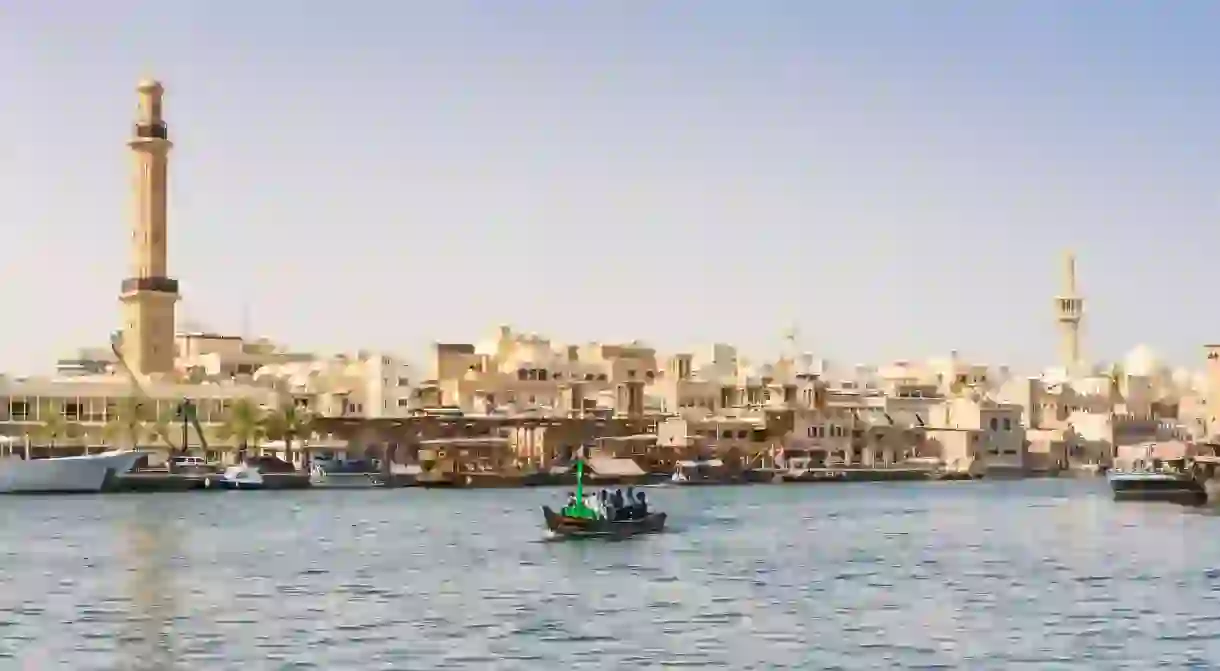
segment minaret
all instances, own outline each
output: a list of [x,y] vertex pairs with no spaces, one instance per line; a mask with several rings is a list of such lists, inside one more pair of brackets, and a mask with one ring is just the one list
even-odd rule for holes
[[168,373],[174,370],[175,304],[179,299],[178,282],[167,275],[167,229],[168,153],[172,146],[162,112],[163,87],[158,81],[144,80],[138,85],[139,107],[133,136],[128,143],[134,156],[133,175],[134,216],[130,252],[130,274],[122,283],[121,300],[124,321],[121,340],[123,356],[129,366],[138,374]]
[[1080,325],[1083,315],[1084,299],[1077,294],[1075,256],[1070,252],[1065,255],[1064,262],[1063,288],[1061,294],[1055,298],[1056,319],[1059,325],[1060,335],[1060,352],[1061,362],[1064,367],[1070,368],[1080,363]]

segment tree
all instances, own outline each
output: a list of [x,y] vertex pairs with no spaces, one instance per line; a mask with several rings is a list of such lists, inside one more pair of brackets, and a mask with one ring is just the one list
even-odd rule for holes
[[148,424],[149,420],[147,408],[136,398],[129,396],[120,398],[108,415],[106,424],[103,428],[103,434],[107,440],[135,449],[148,433]]
[[265,414],[263,418],[262,427],[267,437],[272,440],[282,440],[285,445],[285,456],[287,461],[293,462],[293,445],[295,441],[311,434],[313,429],[313,416],[309,411],[298,406],[290,396],[281,402],[275,409]]
[[65,417],[62,410],[59,406],[52,406],[45,409],[43,413],[44,418],[40,425],[35,430],[35,435],[40,441],[44,441],[53,451],[60,442],[76,437],[78,428],[76,424],[69,422]]
[[[178,421],[178,414],[176,408],[168,408],[149,423],[147,428],[150,436],[154,436],[159,438],[169,446],[175,448],[175,443],[171,437],[174,427]],[[182,452],[186,451],[188,445],[184,444],[179,447]],[[178,451],[177,448],[172,451]]]
[[243,456],[247,454],[250,447],[258,444],[265,434],[263,425],[264,411],[259,405],[248,399],[237,399],[230,408],[223,424],[218,433],[225,440],[231,440],[236,443]]

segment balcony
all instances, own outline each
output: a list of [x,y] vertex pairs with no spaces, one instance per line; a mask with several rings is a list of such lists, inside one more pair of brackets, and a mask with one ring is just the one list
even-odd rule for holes
[[174,294],[178,294],[179,285],[176,279],[164,277],[144,277],[142,278],[127,278],[122,281],[121,287],[121,291],[124,295],[137,292],[152,292]]
[[134,137],[142,139],[159,139],[168,140],[168,131],[165,123],[160,122],[158,123],[140,123],[135,125],[134,130]]

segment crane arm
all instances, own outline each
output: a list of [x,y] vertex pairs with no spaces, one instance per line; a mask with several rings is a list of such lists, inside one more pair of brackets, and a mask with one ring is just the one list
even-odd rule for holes
[[[118,334],[116,332],[111,339],[111,348],[119,364],[129,379],[132,387],[144,401],[153,401],[155,406],[155,402],[146,391],[139,376],[127,363],[121,352]],[[163,427],[158,424],[154,424],[154,429],[158,436],[173,452],[184,451],[186,447],[185,444],[180,448],[174,444]]]

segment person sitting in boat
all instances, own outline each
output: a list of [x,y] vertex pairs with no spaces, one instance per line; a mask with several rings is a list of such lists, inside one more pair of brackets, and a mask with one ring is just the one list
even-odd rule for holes
[[607,519],[612,519],[611,514],[611,503],[608,494],[606,490],[601,490],[598,494],[598,510],[602,518]]
[[574,492],[569,492],[568,494],[566,507],[571,508],[575,506],[577,501]]
[[648,507],[645,495],[643,491],[637,493],[637,505],[635,506],[639,520],[648,516]]
[[623,518],[625,506],[623,494],[621,489],[616,489],[610,497],[611,499],[611,506],[613,510],[613,515],[612,520],[618,520]]
[[626,492],[626,497],[625,506],[627,514],[626,519],[631,520],[638,519],[638,505],[634,488],[629,486]]

